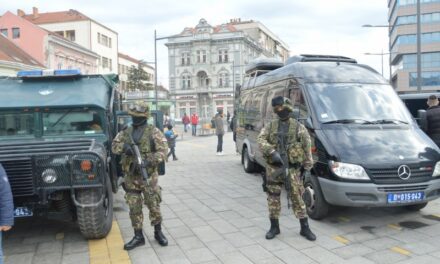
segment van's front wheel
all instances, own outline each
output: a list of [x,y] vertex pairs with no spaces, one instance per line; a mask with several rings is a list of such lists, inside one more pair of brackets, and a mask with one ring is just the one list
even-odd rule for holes
[[257,167],[257,164],[250,159],[248,150],[249,149],[245,148],[243,150],[243,167],[245,171],[245,172],[250,173],[255,172]]
[[305,180],[304,185],[305,191],[303,195],[303,200],[304,200],[309,217],[316,220],[322,219],[327,216],[329,210],[329,206],[327,202],[326,202],[322,193],[321,188],[317,179],[315,176],[309,175]]

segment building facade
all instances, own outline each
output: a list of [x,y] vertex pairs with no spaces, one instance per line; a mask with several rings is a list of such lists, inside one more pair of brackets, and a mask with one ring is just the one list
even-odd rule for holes
[[71,9],[67,11],[40,13],[34,6],[32,14],[26,15],[22,10],[18,10],[17,14],[29,21],[41,27],[58,34],[98,54],[98,73],[118,73],[118,34],[113,30],[103,25],[81,13],[78,11]]
[[[388,0],[389,16],[388,14],[389,25],[390,47],[391,82],[396,91],[404,93],[418,92],[417,81],[417,0]],[[420,0],[421,42],[421,91],[436,91],[440,90],[440,0]]]
[[0,33],[22,49],[32,57],[40,64],[47,68],[54,69],[80,69],[82,73],[91,74],[97,73],[97,63],[98,55],[86,48],[78,44],[47,30],[40,27],[19,16],[15,15],[8,11],[4,15],[0,17]]
[[40,64],[36,60],[7,38],[4,35],[0,34],[0,76],[16,76],[18,71],[25,70],[37,70],[44,69],[44,65]]
[[253,21],[243,21],[236,19],[222,25],[212,26],[204,19],[200,19],[199,23],[193,28],[186,27],[181,33],[169,38],[167,43],[169,59],[169,83],[171,96],[176,101],[176,119],[180,119],[185,113],[190,114],[197,112],[201,118],[209,119],[214,115],[218,108],[223,108],[225,115],[228,111],[232,116],[233,110],[233,97],[235,84],[242,84],[245,66],[252,60],[259,57],[277,57],[284,62],[287,58],[289,53],[288,46],[259,22]]

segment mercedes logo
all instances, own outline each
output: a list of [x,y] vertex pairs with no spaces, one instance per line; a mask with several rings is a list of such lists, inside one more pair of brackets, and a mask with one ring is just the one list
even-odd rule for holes
[[397,173],[398,173],[399,178],[401,178],[403,180],[408,180],[410,178],[411,174],[411,172],[410,168],[406,165],[401,165],[398,169]]

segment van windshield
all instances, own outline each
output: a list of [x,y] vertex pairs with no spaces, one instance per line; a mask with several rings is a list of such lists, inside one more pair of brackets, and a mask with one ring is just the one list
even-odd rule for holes
[[409,123],[411,119],[410,115],[399,98],[390,85],[370,84],[338,83],[309,83],[306,90],[309,94],[318,119],[322,123],[360,123],[364,124],[391,123],[401,123],[405,124]]

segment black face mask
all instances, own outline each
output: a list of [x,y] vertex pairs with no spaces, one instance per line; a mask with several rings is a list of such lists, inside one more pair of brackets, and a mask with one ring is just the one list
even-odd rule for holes
[[147,120],[147,118],[146,117],[138,116],[132,116],[133,126],[141,126],[145,124]]
[[279,117],[281,120],[285,120],[289,118],[290,112],[288,109],[285,108],[280,111],[276,112],[276,113]]

